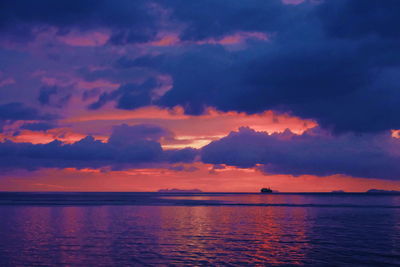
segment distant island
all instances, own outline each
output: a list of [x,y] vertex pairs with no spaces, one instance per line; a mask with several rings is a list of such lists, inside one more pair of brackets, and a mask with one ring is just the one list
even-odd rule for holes
[[368,193],[372,193],[389,194],[387,193],[392,194],[400,194],[400,191],[393,190],[389,190],[375,189],[371,189],[365,192]]
[[163,193],[200,193],[204,192],[198,189],[179,189],[174,188],[170,189],[161,189],[156,192]]
[[330,192],[332,193],[347,193],[343,190],[334,190],[332,191]]
[[[380,194],[400,194],[400,191],[392,190],[374,189],[370,189],[364,192],[360,192],[363,193]],[[334,190],[329,193],[338,194],[342,194],[349,193],[342,190]],[[353,192],[348,192],[351,193]]]

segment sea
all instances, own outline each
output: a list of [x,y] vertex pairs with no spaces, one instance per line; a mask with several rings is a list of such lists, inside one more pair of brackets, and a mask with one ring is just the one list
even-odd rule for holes
[[400,266],[400,194],[339,193],[275,193],[271,194],[249,193],[20,193],[4,193],[0,194],[0,266],[287,266]]

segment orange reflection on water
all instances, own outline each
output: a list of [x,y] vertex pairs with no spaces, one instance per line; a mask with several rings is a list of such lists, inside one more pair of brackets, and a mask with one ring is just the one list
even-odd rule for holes
[[[312,227],[306,223],[307,211],[294,208],[250,207],[229,207],[225,206],[207,207],[161,207],[162,231],[158,232],[160,241],[174,243],[174,249],[172,253],[185,252],[185,256],[190,258],[194,261],[204,261],[214,265],[234,263],[248,264],[252,263],[273,264],[301,264],[310,248],[308,242],[308,234]],[[181,236],[170,236],[171,229],[182,229]],[[260,203],[260,196],[245,196],[251,198],[257,203]],[[195,200],[208,200],[204,197],[197,196],[189,198]],[[182,197],[175,197],[175,199],[185,199]],[[264,202],[269,200],[262,197]],[[171,253],[168,249],[164,253]]]

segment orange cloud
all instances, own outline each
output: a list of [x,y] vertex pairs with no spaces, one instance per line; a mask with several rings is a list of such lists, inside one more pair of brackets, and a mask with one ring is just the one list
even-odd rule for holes
[[194,41],[182,41],[179,37],[179,33],[167,33],[161,34],[161,36],[158,40],[148,43],[148,45],[153,46],[157,46],[161,47],[165,46],[188,45],[192,45],[217,44],[226,46],[240,44],[252,39],[255,40],[267,41],[271,38],[268,34],[261,32],[249,32],[241,31],[230,35],[226,35],[219,38],[211,38],[193,42]]
[[105,32],[96,31],[92,32],[80,32],[74,31],[67,34],[68,35],[58,36],[58,40],[61,42],[70,46],[79,46],[86,47],[101,46],[105,44],[109,40],[110,36],[110,34]]
[[156,41],[151,42],[150,45],[155,46],[170,46],[178,44],[180,41],[179,36],[175,34],[172,34],[164,36],[162,38]]
[[400,138],[400,130],[392,130],[391,133],[392,133],[392,137],[396,138]]
[[[215,140],[219,139],[225,136],[243,126],[247,126],[257,131],[263,131],[269,133],[279,133],[288,129],[297,134],[301,134],[306,130],[317,126],[317,123],[311,120],[306,120],[286,114],[276,114],[272,111],[268,111],[258,114],[249,114],[234,112],[224,112],[218,111],[212,108],[208,108],[205,114],[198,116],[185,115],[182,107],[176,107],[173,109],[162,109],[154,106],[146,107],[135,110],[119,110],[109,106],[98,111],[85,110],[79,115],[75,116],[59,121],[61,127],[44,131],[18,130],[20,126],[31,121],[19,121],[9,125],[5,126],[4,131],[0,136],[1,141],[7,139],[17,142],[29,142],[35,144],[52,142],[56,139],[66,143],[73,143],[83,138],[88,135],[92,135],[98,140],[106,142],[113,126],[125,123],[130,125],[143,124],[154,124],[168,129],[175,134],[174,138],[165,138],[160,141],[164,149],[175,149],[187,147],[200,148]],[[13,134],[18,131],[18,135]]]
[[168,129],[175,133],[175,140],[163,140],[162,144],[164,148],[180,148],[189,146],[199,148],[215,140],[227,135],[231,131],[236,130],[242,126],[248,126],[258,131],[264,131],[270,133],[282,132],[288,129],[297,134],[301,134],[306,130],[317,126],[317,123],[311,120],[306,120],[286,114],[276,114],[271,111],[251,115],[237,112],[221,112],[209,107],[205,114],[198,116],[185,115],[182,107],[176,107],[170,110],[158,108],[159,107],[151,106],[129,111],[125,110],[117,110],[110,107],[95,111],[86,111],[79,115],[71,117],[63,121],[71,125],[75,132],[92,133],[110,132],[110,125],[115,125],[126,123],[131,125],[144,123],[149,124],[156,124]]

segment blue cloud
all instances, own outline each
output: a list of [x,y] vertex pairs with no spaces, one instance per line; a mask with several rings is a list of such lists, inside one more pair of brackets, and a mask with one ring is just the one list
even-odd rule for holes
[[47,122],[39,122],[35,123],[24,123],[20,128],[20,129],[24,129],[34,131],[44,131],[58,127],[57,126],[57,125],[53,123]]
[[243,127],[237,132],[231,132],[228,136],[212,142],[201,149],[201,155],[203,163],[216,164],[224,164],[244,168],[256,167],[269,174],[312,175],[324,176],[342,174],[357,177],[399,180],[400,176],[400,157],[397,152],[400,148],[400,140],[393,138],[388,134],[366,134],[362,136],[351,134],[341,135],[340,137],[330,135],[319,129],[312,129],[301,135],[294,135],[289,131],[279,134],[269,135],[263,132],[257,132],[249,128]]
[[47,144],[15,143],[11,141],[7,141],[0,143],[0,168],[4,170],[22,169],[33,170],[44,168],[103,168],[107,167],[116,170],[144,167],[160,166],[156,164],[171,163],[188,163],[193,162],[197,154],[197,150],[188,148],[180,150],[163,150],[158,140],[162,137],[169,137],[171,133],[163,128],[149,125],[136,125],[134,126],[122,125],[115,127],[110,137],[109,142],[105,143],[94,139],[92,136],[88,136],[72,144],[64,144],[57,140]]
[[[400,48],[396,34],[397,13],[400,9],[400,4],[393,1],[368,1],[324,1],[319,4],[306,2],[297,6],[283,5],[277,1],[252,1],[238,2],[212,1],[213,8],[206,9],[202,3],[188,3],[171,7],[177,19],[186,22],[188,26],[183,34],[183,38],[196,39],[211,38],[245,30],[272,33],[270,41],[253,43],[241,50],[228,50],[218,44],[189,46],[156,56],[146,56],[133,59],[121,58],[116,63],[121,68],[145,68],[168,74],[173,78],[173,88],[152,104],[170,108],[179,105],[183,106],[186,113],[195,115],[202,114],[208,105],[223,111],[240,111],[250,113],[256,113],[268,110],[274,110],[278,112],[288,112],[301,117],[314,119],[323,127],[337,133],[348,132],[381,132],[387,130],[400,128],[400,105],[393,100],[399,98]],[[138,97],[125,102],[122,108],[136,108]],[[266,16],[263,22],[258,14],[266,10],[280,16]],[[350,24],[342,25],[345,20]]]

